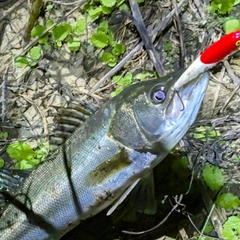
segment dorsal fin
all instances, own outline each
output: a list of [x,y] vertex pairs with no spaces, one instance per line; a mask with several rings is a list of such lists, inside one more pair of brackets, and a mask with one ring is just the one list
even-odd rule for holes
[[72,103],[71,102],[67,108],[60,107],[56,107],[57,111],[57,116],[55,117],[57,124],[56,128],[54,129],[54,133],[50,138],[50,144],[56,147],[60,145],[73,133],[75,129],[81,125],[89,116],[97,110],[96,108],[88,103],[84,103],[84,105],[79,105]]

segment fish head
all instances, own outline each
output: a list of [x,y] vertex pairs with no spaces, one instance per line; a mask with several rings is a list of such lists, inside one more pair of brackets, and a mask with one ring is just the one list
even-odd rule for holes
[[[159,154],[161,152],[170,152],[181,139],[195,120],[205,93],[208,83],[209,78],[208,73],[200,74],[198,77],[184,85],[177,91],[171,88],[178,80],[183,71],[179,70],[169,76],[154,80],[151,80],[133,85],[121,94],[121,96],[118,100],[119,107],[116,114],[112,130],[114,137],[123,144],[139,151],[147,151]],[[114,132],[114,128],[119,130]]]

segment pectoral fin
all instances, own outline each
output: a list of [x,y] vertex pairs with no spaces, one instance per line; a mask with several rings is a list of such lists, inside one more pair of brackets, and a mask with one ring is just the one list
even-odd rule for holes
[[138,179],[131,185],[129,187],[115,204],[111,207],[107,213],[107,215],[108,215],[112,214],[121,203],[128,197],[129,197],[127,202],[126,203],[126,209],[124,206],[125,212],[121,215],[124,215],[132,211],[152,215],[156,213],[157,207],[155,196],[155,192],[154,179],[153,172],[151,169],[149,172],[144,175],[140,180],[140,178]]
[[[155,191],[154,180],[153,171],[151,170],[145,175],[144,176],[136,187],[131,194],[131,195],[130,204],[134,204],[136,212],[143,213],[151,215],[156,213],[157,205],[156,206]],[[132,200],[133,203],[131,203]]]
[[130,185],[120,198],[118,200],[108,211],[106,215],[108,216],[112,214],[116,209],[126,198],[136,186],[138,184],[141,179],[139,179],[141,178],[137,179],[134,183]]

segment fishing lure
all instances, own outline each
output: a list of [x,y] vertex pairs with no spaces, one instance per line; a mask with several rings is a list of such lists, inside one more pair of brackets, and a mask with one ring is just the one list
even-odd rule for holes
[[221,39],[214,43],[203,52],[187,69],[180,77],[179,79],[173,87],[172,89],[176,91],[178,91],[180,87],[189,82],[201,74],[214,66],[219,62],[225,59],[232,53],[239,50],[240,48],[240,30],[233,32],[226,35],[221,38]]

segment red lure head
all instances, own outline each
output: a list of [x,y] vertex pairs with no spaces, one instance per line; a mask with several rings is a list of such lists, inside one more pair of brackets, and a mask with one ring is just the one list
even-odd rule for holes
[[221,38],[221,39],[214,43],[208,48],[204,51],[200,57],[201,61],[205,64],[213,64],[218,62],[222,60],[227,56],[234,51],[236,51],[240,46],[240,30],[233,32],[226,35]]

